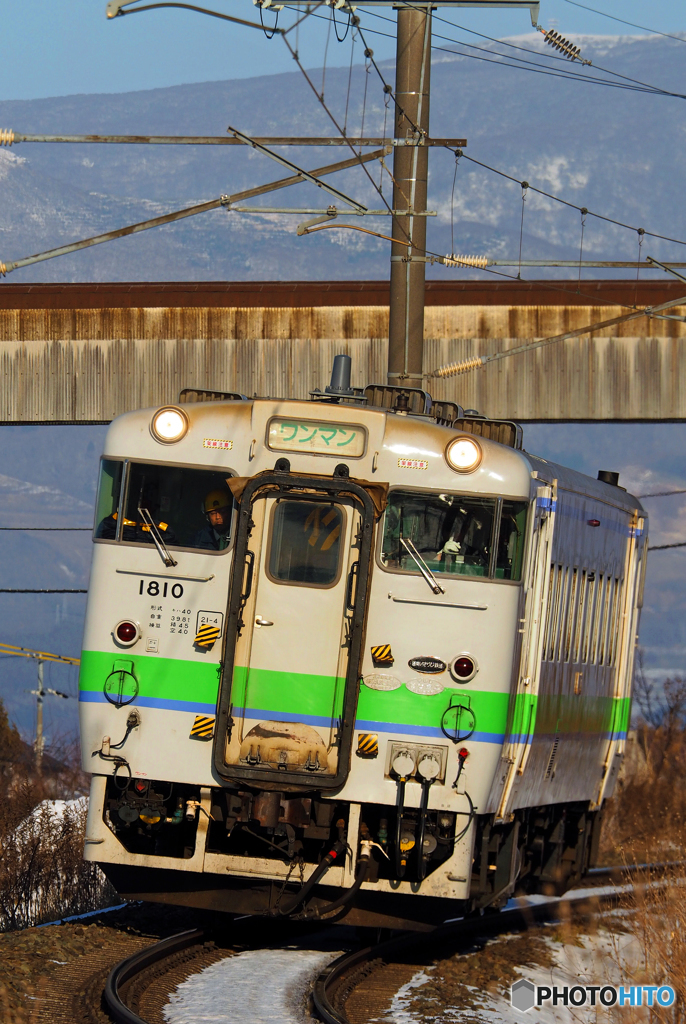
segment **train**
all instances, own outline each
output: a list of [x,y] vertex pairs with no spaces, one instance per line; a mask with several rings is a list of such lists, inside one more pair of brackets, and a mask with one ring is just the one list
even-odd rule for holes
[[185,388],[176,404],[122,414],[107,429],[95,512],[92,562],[79,681],[82,762],[91,779],[84,857],[100,866],[121,896],[248,915],[339,922],[365,927],[428,929],[447,919],[500,906],[517,893],[562,892],[581,878],[597,857],[603,806],[615,786],[627,740],[634,663],[647,553],[647,514],[609,470],[593,478],[525,452],[521,425],[489,418],[400,383],[352,388],[350,356],[339,355],[328,387],[296,400]]

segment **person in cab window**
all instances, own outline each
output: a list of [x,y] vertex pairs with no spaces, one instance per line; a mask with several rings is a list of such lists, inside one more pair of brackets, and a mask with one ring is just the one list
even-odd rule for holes
[[204,502],[204,511],[208,524],[198,531],[194,540],[193,547],[214,550],[223,550],[229,545],[232,508],[232,497],[228,491],[220,490],[212,490],[207,495]]

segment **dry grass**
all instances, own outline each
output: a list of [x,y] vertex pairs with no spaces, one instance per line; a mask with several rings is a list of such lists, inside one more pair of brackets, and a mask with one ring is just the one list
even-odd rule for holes
[[0,804],[0,931],[22,928],[71,915],[97,909],[115,902],[116,894],[97,867],[82,860],[87,812],[87,776],[80,770],[77,746],[74,740],[62,740],[47,750],[42,773],[36,771],[31,752],[10,725],[0,703],[0,782],[4,796]]
[[686,842],[686,679],[679,677],[665,681],[663,692],[647,680],[639,669],[634,692],[635,705],[640,715],[629,749],[622,777],[618,783],[613,799],[609,801],[604,814],[601,854],[604,863],[642,863],[683,859]]

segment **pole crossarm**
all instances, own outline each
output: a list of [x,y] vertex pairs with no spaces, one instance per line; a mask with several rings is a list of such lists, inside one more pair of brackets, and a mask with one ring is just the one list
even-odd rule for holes
[[593,333],[599,330],[624,323],[642,317],[648,317],[675,306],[686,305],[686,296],[678,298],[636,311],[547,338],[534,340],[512,348],[486,356],[476,356],[457,362],[450,363],[438,368],[426,376],[446,378],[465,373],[489,363],[514,355],[523,353],[558,342]]
[[19,268],[78,251],[82,249],[174,222],[199,214],[224,207],[230,207],[233,203],[245,200],[309,180],[314,180],[322,176],[382,158],[390,152],[391,146],[309,171],[299,171],[295,175],[231,195],[225,195],[213,200],[118,229],[5,264],[0,260],[0,278]]
[[[0,129],[0,145],[9,147],[22,143],[43,143],[161,145],[240,146],[248,144],[241,138],[228,136],[162,136],[140,135],[62,134],[30,134],[15,132],[11,129]],[[377,137],[328,136],[318,137],[267,136],[253,138],[253,142],[263,146],[324,147],[376,146],[411,147],[421,146],[466,148],[467,139],[434,139],[425,137],[400,139]]]
[[64,656],[48,652],[36,650],[24,647],[0,643],[0,651],[13,656],[24,657],[42,661],[60,662],[72,665],[80,665],[80,659],[68,656]]
[[275,153],[267,147],[229,125],[228,131],[240,140],[288,169],[294,170],[315,185],[357,210],[367,212],[367,207],[334,188],[320,181],[315,175],[303,170],[287,159]]

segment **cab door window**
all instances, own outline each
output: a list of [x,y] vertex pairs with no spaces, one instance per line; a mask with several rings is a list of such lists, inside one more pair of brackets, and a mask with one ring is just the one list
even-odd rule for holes
[[317,587],[329,587],[335,585],[340,575],[341,546],[344,523],[343,510],[329,502],[284,499],[278,501],[273,509],[267,563],[269,576],[276,583]]

